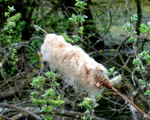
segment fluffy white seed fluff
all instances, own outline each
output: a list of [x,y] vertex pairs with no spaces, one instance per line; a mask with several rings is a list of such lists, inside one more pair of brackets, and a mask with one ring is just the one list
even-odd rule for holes
[[65,81],[67,83],[72,86],[75,86],[76,84],[84,88],[86,88],[87,91],[93,94],[93,93],[97,93],[98,89],[101,89],[104,85],[105,87],[110,86],[106,84],[109,84],[107,76],[107,71],[105,67],[101,64],[98,63],[81,49],[81,48],[74,46],[73,46],[65,41],[65,40],[62,36],[54,34],[47,34],[41,47],[41,52],[43,60],[48,62],[51,70],[54,71],[55,71],[62,75],[62,77]]

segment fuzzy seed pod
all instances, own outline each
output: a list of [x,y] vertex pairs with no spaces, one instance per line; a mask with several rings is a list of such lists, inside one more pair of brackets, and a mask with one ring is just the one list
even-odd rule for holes
[[107,75],[107,71],[105,67],[101,64],[98,63],[81,49],[81,48],[74,46],[73,46],[65,41],[65,40],[62,36],[54,34],[47,34],[45,38],[44,42],[41,47],[41,50],[43,61],[47,61],[49,64],[50,68],[52,71],[56,71],[60,74],[61,74],[66,83],[67,83],[72,86],[73,86],[76,84],[83,87],[84,89],[85,87],[87,91],[92,91],[96,92],[97,91],[103,87],[111,88],[112,87],[106,75]]

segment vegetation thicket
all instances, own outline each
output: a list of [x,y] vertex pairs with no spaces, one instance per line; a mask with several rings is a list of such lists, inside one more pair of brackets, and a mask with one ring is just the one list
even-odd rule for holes
[[58,119],[73,120],[79,119],[86,120],[103,120],[107,119],[112,120],[140,120],[145,119],[134,107],[127,103],[113,91],[106,89],[101,90],[94,101],[88,96],[87,92],[80,88],[76,90],[61,80],[61,76],[59,74],[52,72],[47,63],[43,63],[41,54],[40,53],[40,47],[44,39],[44,33],[33,27],[37,25],[44,29],[46,32],[60,34],[64,37],[66,41],[76,46],[79,46],[98,62],[102,64],[108,69],[110,79],[120,74],[122,76],[122,80],[118,82],[114,81],[114,86],[145,112],[149,114],[150,108],[150,79],[150,51],[150,16],[148,16],[150,3],[148,0],[116,0],[112,1],[100,0],[73,0],[68,2],[67,0],[24,0],[20,1],[16,0],[0,0],[0,7],[1,11],[0,18],[0,119],[4,120],[9,119],[19,120],[24,119],[30,120],[34,119],[41,120],[60,120]]

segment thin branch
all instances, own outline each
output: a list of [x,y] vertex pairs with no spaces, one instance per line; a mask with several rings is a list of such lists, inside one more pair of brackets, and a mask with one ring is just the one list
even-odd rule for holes
[[18,93],[18,92],[26,87],[26,83],[24,82],[22,83],[17,85],[17,88],[16,86],[12,87],[9,88],[3,91],[0,91],[0,99],[8,98],[9,97],[13,96]]
[[116,89],[117,88],[112,87],[112,90],[116,92],[117,94],[118,92],[118,96],[119,95],[125,100],[139,111],[143,116],[145,118],[148,120],[150,120],[150,117],[147,115],[149,114],[147,114],[136,105],[130,100]]
[[20,111],[25,112],[27,113],[33,117],[37,120],[41,120],[43,119],[34,113],[27,110],[23,108],[12,105],[4,103],[0,103],[0,107],[1,106],[8,108],[12,108]]
[[[87,116],[87,114],[73,111],[68,111],[64,109],[53,109],[57,115],[60,115],[73,118],[79,119],[84,116]],[[105,118],[95,117],[97,116],[92,116],[92,120],[107,120]]]
[[4,119],[5,120],[13,120],[15,119],[9,118],[0,114],[0,118]]

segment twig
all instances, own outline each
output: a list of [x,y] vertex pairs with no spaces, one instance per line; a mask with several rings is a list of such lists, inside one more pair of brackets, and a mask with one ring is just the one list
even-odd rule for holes
[[0,99],[2,99],[13,96],[21,90],[25,88],[27,85],[27,83],[23,82],[22,83],[17,85],[17,87],[15,86],[9,88],[3,91],[0,91]]
[[0,107],[1,106],[9,108],[12,108],[20,111],[25,112],[32,116],[33,117],[37,120],[41,120],[43,119],[34,113],[27,110],[23,108],[12,105],[4,103],[0,103]]
[[125,96],[116,89],[117,88],[112,87],[112,90],[116,92],[116,94],[117,92],[119,96],[120,95],[123,99],[124,97],[124,101],[125,100],[137,109],[143,116],[145,118],[148,120],[150,120],[150,117],[143,111],[137,106],[132,102]]
[[[60,115],[69,117],[79,119],[82,117],[87,115],[87,114],[73,111],[68,111],[64,109],[53,109],[57,115]],[[105,120],[107,119],[96,117],[97,116],[92,116],[92,120]]]
[[14,120],[14,119],[6,117],[7,116],[0,115],[0,119],[1,118],[5,120]]

